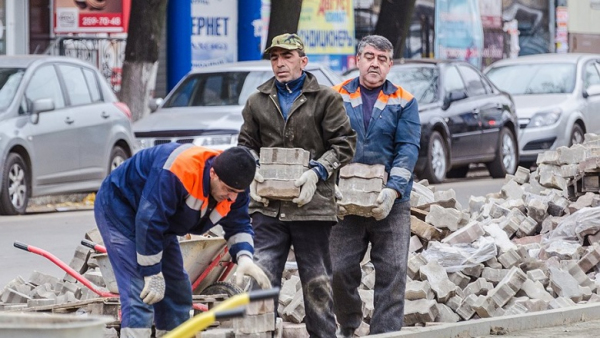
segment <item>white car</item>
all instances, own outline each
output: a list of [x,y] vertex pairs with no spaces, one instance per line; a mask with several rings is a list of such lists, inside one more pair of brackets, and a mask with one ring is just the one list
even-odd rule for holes
[[488,77],[498,88],[511,94],[514,100],[519,121],[519,129],[518,142],[520,146],[520,161],[522,166],[529,166],[535,162],[539,153],[582,142],[585,133],[600,133],[600,54],[540,54],[496,61],[484,71]]
[[[273,76],[271,65],[269,61],[246,61],[204,68],[190,72],[184,77],[158,106],[150,107],[157,111],[133,123],[133,128],[137,142],[141,149],[169,142],[188,143],[218,149],[223,149],[237,145],[237,139],[243,120],[241,112],[248,97],[257,90],[258,86],[265,82]],[[318,64],[309,62],[305,70],[315,75],[320,84],[332,86],[343,81],[335,74],[330,69]]]

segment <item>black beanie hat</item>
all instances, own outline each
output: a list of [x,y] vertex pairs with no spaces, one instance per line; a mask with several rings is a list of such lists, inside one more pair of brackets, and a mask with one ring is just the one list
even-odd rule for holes
[[225,150],[214,159],[212,166],[215,172],[221,181],[230,187],[235,189],[244,190],[249,187],[254,177],[257,165],[254,157],[246,147],[237,146]]

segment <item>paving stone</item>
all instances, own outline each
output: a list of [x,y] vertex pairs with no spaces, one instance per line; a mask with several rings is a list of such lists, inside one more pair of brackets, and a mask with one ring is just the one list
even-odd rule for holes
[[438,312],[437,303],[433,300],[420,299],[413,301],[408,300],[405,302],[404,321],[404,325],[409,326],[414,325],[418,323],[422,323],[433,322],[437,316]]
[[424,221],[438,228],[443,229],[448,229],[452,231],[456,231],[460,222],[462,218],[462,213],[456,209],[446,208],[441,207],[436,205],[431,205],[429,213],[426,217]]
[[494,288],[494,285],[483,278],[478,278],[477,280],[467,285],[464,289],[465,294],[470,295],[480,296],[481,295],[485,296],[488,292]]
[[529,279],[535,282],[540,282],[544,287],[548,286],[549,282],[549,278],[545,272],[543,270],[539,269],[535,269],[533,270],[527,271],[528,280]]
[[529,182],[530,173],[530,169],[520,166],[518,166],[513,178],[514,179],[512,180],[521,185]]
[[442,239],[442,231],[436,228],[428,223],[421,220],[414,216],[411,216],[411,232],[421,238],[427,241],[438,240]]
[[600,245],[594,245],[593,250],[584,255],[578,263],[582,270],[586,273],[596,266],[600,263]]
[[414,279],[419,276],[419,272],[421,267],[427,264],[427,261],[420,253],[409,258],[407,264],[407,274],[409,278]]
[[310,152],[300,148],[288,148],[266,147],[262,147],[260,150],[260,157],[259,162],[261,165],[266,164],[298,164],[308,166],[310,159]]
[[519,296],[523,295],[531,299],[537,299],[549,302],[555,298],[545,290],[545,286],[539,281],[534,281],[527,279],[523,284],[517,294]]
[[574,303],[580,302],[583,298],[583,293],[576,279],[567,272],[551,266],[549,267],[550,275],[550,281],[549,285],[556,294],[560,297],[565,297],[571,299]]
[[423,244],[419,238],[418,236],[411,236],[409,246],[409,252],[415,252],[420,250],[423,248]]
[[485,266],[484,264],[476,264],[478,265],[468,266],[463,268],[460,272],[461,272],[465,275],[470,277],[474,279],[480,277],[483,270]]
[[517,251],[518,250],[512,249],[507,251],[499,256],[498,257],[498,261],[501,263],[504,268],[509,269],[517,265],[521,262],[521,257]]
[[339,172],[340,178],[348,178],[355,177],[371,179],[380,179],[383,183],[383,184],[387,183],[387,173],[385,170],[385,166],[380,164],[369,165],[360,163],[351,163],[342,167]]
[[296,180],[264,180],[266,181],[257,183],[257,194],[263,197],[268,199],[289,200],[299,196],[300,192],[300,187],[296,187],[294,183]]
[[265,180],[275,180],[294,181],[298,179],[308,168],[303,165],[299,164],[294,165],[286,164],[262,164],[258,169],[259,173],[262,175]]
[[422,280],[427,280],[430,284],[432,289],[435,294],[438,301],[444,303],[451,297],[455,295],[456,293],[457,286],[449,280],[445,269],[435,261],[422,266],[419,271]]
[[460,321],[460,316],[455,313],[451,308],[444,304],[438,303],[436,305],[438,313],[438,314],[435,319],[435,322],[448,323],[455,323],[459,321]]
[[461,272],[455,272],[453,273],[449,273],[448,276],[449,280],[461,289],[462,289],[467,286],[471,279],[469,276],[467,276]]
[[405,292],[405,299],[409,300],[428,299],[433,299],[434,295],[431,289],[431,287],[428,281],[411,281],[407,282]]
[[274,312],[270,312],[272,313],[267,313],[255,315],[250,315],[246,314],[244,317],[238,318],[233,318],[233,328],[237,338],[237,333],[246,334],[252,334],[269,332],[273,332],[275,329],[275,316]]
[[29,278],[29,282],[34,285],[39,286],[48,283],[50,284],[54,284],[58,282],[58,278],[55,278],[57,277],[42,273],[38,271],[34,270],[31,274]]
[[465,226],[452,233],[440,241],[443,243],[453,244],[468,243],[472,243],[486,233],[480,223],[476,221],[472,221]]
[[282,338],[308,338],[309,336],[304,323],[297,324],[297,323],[286,322],[284,321],[282,325]]

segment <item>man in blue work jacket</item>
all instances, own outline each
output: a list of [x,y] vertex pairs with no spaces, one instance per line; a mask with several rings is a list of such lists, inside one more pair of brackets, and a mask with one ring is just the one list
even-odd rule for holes
[[[389,40],[382,36],[373,35],[364,37],[358,44],[357,53],[358,77],[344,82],[333,88],[342,95],[352,127],[357,133],[356,151],[352,161],[369,165],[378,164],[385,165],[388,181],[376,200],[377,205],[372,211],[374,217],[347,216],[334,227],[331,233],[330,248],[332,257],[334,309],[340,327],[338,337],[351,337],[362,321],[362,303],[357,289],[361,281],[361,262],[370,242],[371,246],[370,257],[375,269],[374,310],[370,323],[370,334],[398,331],[403,327],[404,300],[410,232],[410,194],[413,183],[413,171],[418,157],[421,127],[416,99],[407,91],[386,79],[392,65],[393,47]],[[344,216],[345,210],[340,206],[339,215]]]
[[121,306],[121,337],[151,337],[153,318],[158,338],[178,326],[189,318],[192,302],[192,292],[189,278],[184,268],[177,236],[182,236],[189,233],[202,234],[219,223],[223,228],[231,256],[238,265],[237,277],[239,283],[245,274],[252,277],[264,288],[270,287],[270,281],[261,269],[253,263],[253,232],[248,211],[249,198],[246,191],[255,176],[256,163],[251,153],[243,147],[232,147],[224,152],[186,144],[171,143],[142,150],[113,171],[104,181],[97,195],[95,205],[95,217],[114,271],[119,290]]

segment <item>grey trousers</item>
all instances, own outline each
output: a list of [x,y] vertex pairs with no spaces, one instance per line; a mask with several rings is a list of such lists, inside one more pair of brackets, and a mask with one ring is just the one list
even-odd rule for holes
[[406,284],[408,251],[410,238],[410,202],[395,203],[387,218],[380,221],[370,218],[355,216],[347,216],[339,223],[333,227],[330,240],[330,249],[332,258],[333,276],[334,310],[341,329],[356,329],[361,323],[363,316],[361,308],[362,304],[358,291],[361,280],[361,272],[360,263],[364,256],[370,241],[371,245],[370,257],[375,269],[374,310],[370,323],[370,334],[399,331],[403,325],[405,288]]
[[281,221],[276,218],[265,216],[257,212],[252,215],[253,227],[255,232],[254,245],[255,251],[254,260],[265,272],[270,279],[273,287],[280,287],[282,275],[291,245],[293,245],[303,292],[305,311],[305,319],[306,327],[310,337],[329,338],[335,337],[336,325],[333,310],[333,298],[331,286],[332,271],[329,250],[329,236],[334,223],[329,221]]

